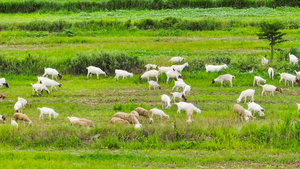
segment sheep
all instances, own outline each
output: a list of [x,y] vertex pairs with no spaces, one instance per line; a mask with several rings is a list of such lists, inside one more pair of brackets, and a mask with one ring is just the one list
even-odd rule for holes
[[56,118],[57,118],[59,114],[54,111],[53,109],[45,107],[39,108],[38,106],[37,110],[40,110],[40,114],[39,119],[40,121],[42,117],[42,120],[44,115],[49,115],[49,120],[51,120],[51,115],[53,115],[55,119]]
[[300,80],[300,71],[297,72],[295,69],[294,71],[296,74],[298,80]]
[[243,118],[246,118],[247,116],[245,112],[245,110],[241,105],[237,104],[236,103],[233,107],[233,109],[234,113],[238,116],[236,117],[240,116],[241,117],[241,121],[243,121]]
[[273,80],[274,78],[274,72],[273,68],[269,67],[268,70],[268,72],[269,78]]
[[80,120],[80,118],[76,117],[66,117],[71,121],[69,122]]
[[253,117],[251,111],[250,111],[246,109],[244,109],[245,111],[246,117],[245,118],[246,122],[249,122],[249,119],[252,118],[253,120],[257,118]]
[[88,126],[89,127],[95,127],[95,126],[92,121],[87,119],[82,118],[78,120],[81,121],[85,122]]
[[251,100],[253,103],[254,99],[255,89],[248,89],[246,90],[241,92],[241,93],[238,99],[237,98],[237,103],[240,103],[242,98],[246,98],[245,99],[244,103],[246,103],[246,99],[247,97],[251,97]]
[[45,77],[41,77],[37,76],[38,82],[36,83],[43,83],[41,81],[45,80],[49,80],[49,78]]
[[140,107],[138,107],[135,109],[136,113],[137,111],[139,115],[144,117],[148,119],[150,118],[149,112],[145,109]]
[[300,107],[300,103],[296,103],[298,107],[297,113],[298,112],[299,114]]
[[137,111],[133,110],[133,112],[132,110],[130,114],[132,114],[137,118],[135,119],[139,119],[139,113]]
[[253,102],[249,102],[248,104],[247,102],[248,107],[248,111],[252,112],[253,110],[254,112],[253,117],[257,111],[258,112],[260,117],[264,117],[265,115],[264,116],[265,109],[263,108],[259,105]]
[[229,67],[225,64],[221,65],[206,65],[208,64],[205,65],[206,71],[207,72],[218,72],[222,69],[228,68]]
[[151,80],[147,82],[149,83],[149,89],[150,91],[152,86],[154,89],[155,91],[157,87],[160,91],[161,90],[161,86],[158,86],[160,85],[156,82]]
[[9,84],[7,83],[5,78],[0,78],[0,87],[1,89],[3,85],[7,87],[8,88],[9,88]]
[[260,84],[261,80],[263,83],[267,83],[265,82],[267,81],[259,76],[254,76],[253,87],[255,86],[255,82],[258,84],[256,85]]
[[66,117],[70,120],[72,126],[73,125],[78,126],[91,127],[95,127],[95,126],[91,120],[83,119],[85,118],[71,117]]
[[169,115],[165,114],[162,110],[155,108],[148,110],[153,113],[152,114],[152,115],[150,119],[150,123],[154,122],[153,121],[153,116],[156,115],[161,117],[161,120],[163,118],[168,120],[169,119]]
[[127,78],[129,75],[132,79],[133,75],[133,73],[130,73],[124,70],[115,69],[115,74],[116,74],[114,78],[117,80],[118,80],[119,76],[123,77],[123,81],[125,77],[127,80]]
[[14,120],[11,119],[11,126],[16,126],[18,129],[18,123]]
[[121,112],[116,112],[118,113],[115,113],[113,117],[119,117],[120,118],[128,121],[132,124],[140,124],[138,120],[139,119],[136,119],[135,115],[131,114],[129,114]]
[[183,97],[185,103],[187,100],[182,91],[182,93],[176,92],[174,92],[170,94],[172,94],[172,99],[170,100],[174,100],[174,104],[176,101],[175,100],[176,98],[180,98],[180,102],[181,101]]
[[31,103],[28,103],[27,100],[23,99],[25,98],[18,97],[18,101],[21,101],[22,105],[22,107],[26,108],[25,107],[26,104],[28,107],[31,107]]
[[97,75],[97,79],[99,79],[99,75],[103,74],[106,78],[107,76],[106,72],[102,71],[99,67],[91,66],[90,66],[86,68],[88,70],[87,77],[88,78],[90,74],[90,77],[92,77],[92,74],[96,74]]
[[6,117],[4,115],[0,115],[0,121],[3,121],[3,123],[6,123]]
[[170,62],[174,62],[178,63],[184,60],[184,58],[182,57],[173,57],[168,61]]
[[188,62],[187,62],[182,65],[172,65],[171,68],[173,68],[175,71],[182,72],[182,71],[185,67],[189,66]]
[[130,125],[130,123],[126,120],[122,119],[118,117],[112,117],[112,119],[110,121],[111,124],[119,124],[126,125]]
[[166,84],[168,84],[169,80],[169,78],[176,78],[178,81],[178,78],[183,78],[183,77],[179,72],[175,71],[171,70],[173,71],[167,71],[166,73],[167,77]]
[[266,57],[262,57],[262,65],[265,65],[269,63],[269,60],[267,59],[266,58],[267,55],[264,56]]
[[21,109],[23,106],[21,101],[17,101],[14,106],[15,112],[21,113]]
[[156,78],[156,82],[158,82],[159,71],[155,70],[148,70],[150,71],[146,71],[144,74],[139,77],[139,79],[141,82],[143,78],[147,78],[147,81],[149,81],[150,77],[155,77]]
[[78,120],[73,120],[75,121],[71,121],[71,125],[75,126],[79,126],[88,127],[90,126],[84,121]]
[[63,85],[59,83],[54,80],[50,79],[44,79],[46,80],[41,80],[40,83],[45,85],[47,87],[51,87],[51,93],[53,88],[53,86],[56,90],[57,91],[56,85],[57,86],[61,88],[62,86]]
[[176,103],[174,104],[176,104],[178,108],[177,113],[180,113],[181,110],[185,111],[187,108],[191,108],[199,114],[201,113],[201,110],[193,105],[192,103],[180,102]]
[[44,74],[41,76],[45,77],[44,76],[48,77],[48,75],[52,75],[52,80],[54,76],[57,80],[57,75],[61,81],[62,77],[61,73],[60,75],[59,73],[56,69],[48,68],[44,68]]
[[44,84],[34,84],[30,83],[33,88],[33,96],[35,91],[38,96],[38,92],[39,90],[41,94],[44,90],[49,94],[50,94],[50,92]]
[[278,92],[282,93],[282,89],[281,88],[277,88],[277,87],[273,85],[266,84],[264,85],[260,85],[263,89],[261,94],[263,97],[263,93],[265,93],[267,91],[272,92],[269,94],[274,96],[274,91],[280,91]]
[[28,122],[29,127],[31,124],[32,126],[32,121],[30,120],[26,114],[18,113],[14,113],[13,117],[17,123],[18,120],[22,120],[25,127],[25,122]]
[[170,104],[171,100],[170,97],[168,95],[164,94],[162,95],[161,95],[162,109],[164,109],[164,105],[166,105],[165,109],[169,109],[171,106],[171,102]]
[[190,93],[191,89],[191,86],[190,85],[186,85],[183,90],[183,95],[186,96]]
[[174,81],[175,83],[174,88],[173,86],[172,91],[175,89],[182,88],[183,91],[185,87],[187,84],[181,79],[176,80],[178,81]]
[[0,93],[0,97],[1,99],[5,99],[7,97],[5,95],[1,94]]
[[294,55],[289,53],[289,56],[290,62],[288,63],[293,64],[298,64],[298,58]]
[[293,75],[288,73],[279,73],[281,77],[280,81],[278,82],[281,82],[284,78],[285,82],[285,87],[287,82],[288,82],[288,86],[290,81],[292,82],[292,86],[294,86],[294,83],[297,82],[300,87],[300,83],[299,81],[296,77],[296,76]]
[[166,67],[162,66],[162,67],[158,65],[157,67],[159,72],[159,74],[166,73],[169,71],[176,71],[171,67]]
[[145,65],[145,67],[147,72],[150,68],[152,68],[156,69],[157,67],[157,65],[153,64],[149,64]]
[[186,122],[188,123],[192,123],[193,113],[194,110],[191,108],[187,108],[185,112],[186,112],[187,120]]
[[223,83],[227,81],[231,82],[230,83],[231,88],[232,86],[232,78],[234,78],[236,77],[230,74],[223,74],[225,75],[221,75],[215,79],[212,80],[212,84],[214,84],[216,82],[221,82],[221,87],[223,87]]

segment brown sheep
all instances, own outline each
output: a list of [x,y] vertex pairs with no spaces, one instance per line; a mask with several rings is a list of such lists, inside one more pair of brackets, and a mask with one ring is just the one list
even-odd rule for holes
[[30,120],[26,114],[19,113],[15,113],[13,116],[13,117],[17,123],[18,120],[22,120],[25,127],[25,122],[28,122],[28,125],[32,125],[32,121]]
[[5,99],[7,97],[5,95],[1,94],[0,93],[0,98]]
[[71,121],[71,125],[76,126],[80,126],[89,127],[89,126],[85,121],[81,120],[73,120],[75,121]]
[[137,111],[133,110],[133,112],[132,110],[130,114],[133,114],[138,120],[139,118],[139,113]]
[[236,103],[233,107],[234,113],[236,113],[238,117],[239,116],[240,116],[242,121],[244,120],[242,119],[247,117],[247,116],[245,112],[245,110],[241,105],[237,104]]
[[83,121],[84,122],[90,127],[95,127],[95,126],[91,120],[87,120],[87,119],[82,118],[78,121]]
[[113,117],[110,121],[111,124],[119,124],[126,125],[130,125],[130,123],[126,120],[122,119],[118,117]]
[[145,118],[150,119],[150,117],[149,113],[146,109],[139,107],[138,107],[135,109],[136,113],[137,111],[140,116],[144,116]]
[[191,108],[187,108],[186,111],[186,115],[188,119],[187,118],[187,123],[192,123],[193,113],[194,110]]
[[132,124],[140,124],[138,120],[136,119],[135,115],[131,114],[129,114],[121,112],[116,112],[118,113],[115,113],[113,117],[118,117],[124,120],[126,120]]

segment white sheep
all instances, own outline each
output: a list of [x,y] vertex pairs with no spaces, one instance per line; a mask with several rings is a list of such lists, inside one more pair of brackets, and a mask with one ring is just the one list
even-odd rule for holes
[[290,62],[288,63],[293,64],[298,64],[299,59],[294,55],[289,53],[289,56]]
[[37,110],[40,110],[40,114],[39,119],[40,121],[42,117],[42,120],[44,115],[49,115],[49,120],[51,120],[51,115],[53,115],[55,119],[56,118],[57,118],[59,114],[54,111],[53,109],[46,107],[39,108],[38,106]]
[[186,122],[188,123],[192,123],[193,114],[194,110],[191,108],[187,108],[185,112],[186,112],[187,120]]
[[34,84],[30,83],[33,88],[33,96],[35,91],[38,96],[38,91],[40,91],[40,93],[43,93],[41,92],[45,90],[49,95],[50,93],[50,92],[44,84]]
[[25,127],[25,122],[28,122],[28,125],[32,125],[32,121],[30,120],[26,114],[18,113],[14,113],[13,117],[17,123],[18,120],[22,120]]
[[146,71],[147,71],[152,68],[156,69],[157,67],[157,65],[153,64],[147,64],[146,66],[145,64]]
[[300,78],[300,71],[297,72],[295,69],[294,71],[296,74],[298,81]]
[[225,64],[221,65],[206,65],[208,64],[205,65],[206,71],[207,72],[218,72],[222,69],[228,68],[229,67]]
[[66,117],[71,121],[69,122],[80,120],[80,118],[76,117]]
[[297,80],[296,76],[288,73],[279,73],[281,77],[281,78],[279,82],[281,82],[284,78],[285,82],[285,87],[286,85],[287,81],[289,86],[289,82],[292,82],[292,86],[294,86],[295,81],[296,82],[300,85],[299,83],[300,83],[298,79]]
[[187,84],[181,79],[176,80],[178,81],[174,81],[175,83],[174,88],[173,86],[172,91],[175,89],[181,88],[183,91],[185,87]]
[[252,116],[252,112],[246,109],[244,109],[245,111],[246,116],[245,119],[248,123],[250,118],[255,119],[256,119],[256,118]]
[[190,93],[191,89],[191,86],[190,85],[186,85],[183,90],[183,91],[184,96],[186,96]]
[[166,73],[165,74],[169,71],[175,71],[172,67],[158,66],[160,65],[157,66],[159,73],[160,74]]
[[297,113],[298,112],[299,114],[300,107],[300,103],[296,103],[298,107]]
[[248,104],[247,102],[248,108],[248,109],[250,112],[254,111],[253,115],[255,115],[256,112],[258,112],[260,117],[264,117],[266,115],[264,113],[265,111],[266,110],[259,105],[253,102],[249,102]]
[[18,100],[15,104],[14,106],[15,112],[17,112],[21,113],[21,108],[23,107],[22,102]]
[[169,119],[169,115],[165,114],[162,110],[155,108],[148,110],[153,113],[152,114],[152,115],[150,119],[150,123],[154,122],[153,121],[154,114],[155,115],[162,117],[160,118],[163,119],[161,118],[168,119]]
[[173,57],[168,61],[170,62],[174,62],[178,63],[184,60],[184,58],[182,57]]
[[268,70],[268,72],[269,78],[273,80],[274,78],[274,72],[273,68],[269,67]]
[[244,98],[245,99],[244,103],[246,103],[246,98],[248,97],[252,97],[251,98],[252,103],[254,100],[255,88],[254,90],[252,89],[248,89],[246,90],[241,92],[241,93],[238,99],[237,98],[237,103],[240,103],[242,98]]
[[174,92],[170,94],[172,94],[172,99],[170,100],[174,100],[174,104],[176,102],[175,99],[178,98],[179,98],[181,102],[182,98],[183,98],[186,103],[187,100],[184,95],[183,92],[179,93],[180,92]]
[[214,84],[216,82],[221,82],[221,87],[223,87],[223,83],[229,81],[230,83],[231,88],[232,86],[232,78],[234,78],[236,77],[230,74],[223,74],[225,75],[221,75],[215,79],[212,80],[212,84]]
[[[264,57],[262,57],[262,65],[265,65],[269,63],[269,60]],[[267,55],[266,54],[266,56],[267,56]]]
[[9,84],[7,83],[5,78],[0,78],[0,87],[1,89],[3,85],[7,87],[8,88],[9,88]]
[[46,79],[39,81],[47,87],[51,87],[51,93],[53,88],[53,87],[57,90],[56,86],[60,87],[61,89],[62,85],[62,84],[59,83],[54,80],[50,79]]
[[274,92],[276,91],[280,91],[278,92],[282,93],[282,89],[281,88],[277,88],[277,87],[273,85],[266,84],[264,85],[260,85],[263,89],[261,94],[263,97],[263,93],[265,93],[267,91],[272,92],[269,94],[274,96]]
[[153,87],[155,91],[157,87],[160,91],[161,90],[161,86],[156,82],[151,80],[147,82],[149,83],[149,89],[150,91],[152,86]]
[[169,109],[171,106],[171,100],[169,96],[165,94],[161,95],[162,109],[164,109],[164,105],[165,105],[165,109]]
[[199,114],[201,113],[201,110],[193,105],[192,103],[180,102],[176,103],[174,104],[176,104],[178,108],[177,113],[180,113],[181,110],[185,111],[187,108],[191,108]]
[[176,78],[178,81],[178,78],[183,78],[183,77],[179,72],[175,71],[171,70],[173,71],[167,71],[166,73],[167,77],[166,84],[168,84],[169,80],[169,78]]
[[50,68],[44,68],[44,72],[43,77],[45,76],[48,77],[48,75],[52,75],[52,80],[54,76],[57,80],[57,76],[59,76],[60,81],[62,79],[62,75],[60,74],[59,73],[56,69]]
[[150,77],[155,77],[157,82],[158,82],[159,71],[155,70],[148,70],[150,71],[146,71],[144,74],[139,77],[139,79],[141,82],[143,78],[147,78],[147,81],[151,80],[150,79]]
[[92,77],[92,74],[96,74],[97,75],[97,79],[99,79],[99,75],[103,74],[106,78],[107,76],[107,74],[98,67],[92,66],[90,66],[86,68],[88,70],[87,77],[88,78],[90,74],[90,77]]
[[3,121],[3,123],[6,123],[6,117],[4,115],[0,115],[0,121]]
[[263,83],[267,83],[265,82],[267,81],[259,76],[254,76],[253,87],[255,86],[255,82],[258,84],[256,85],[260,84],[261,80]]
[[38,77],[40,76],[37,77],[38,79],[37,83],[41,83],[41,81],[45,80],[49,80],[49,78],[45,77]]
[[120,76],[123,77],[123,81],[125,77],[127,79],[128,76],[132,78],[133,77],[133,73],[130,73],[124,70],[115,69],[115,74],[116,74],[114,78],[115,78],[117,81]]
[[189,66],[188,62],[187,62],[182,65],[172,65],[171,68],[173,68],[175,71],[182,72],[182,71],[185,67]]

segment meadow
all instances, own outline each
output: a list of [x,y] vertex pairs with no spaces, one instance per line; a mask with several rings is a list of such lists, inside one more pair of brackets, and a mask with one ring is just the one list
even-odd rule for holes
[[[10,84],[10,88],[0,87],[0,93],[7,96],[1,103],[1,114],[8,116],[8,124],[14,112],[13,107],[19,95],[32,104],[31,108],[26,107],[23,111],[33,121],[33,125],[24,127],[20,122],[19,128],[12,128],[7,124],[0,126],[0,161],[5,161],[7,168],[33,168],[46,167],[61,168],[64,164],[71,168],[102,168],[112,164],[116,168],[145,168],[185,168],[206,167],[219,168],[226,167],[239,168],[246,166],[253,168],[295,168],[299,166],[300,115],[297,110],[300,88],[288,86],[278,82],[280,72],[293,73],[294,69],[300,71],[300,66],[288,64],[288,52],[300,56],[299,8],[287,7],[273,9],[264,7],[239,9],[229,8],[145,10],[125,10],[86,12],[66,11],[0,14],[0,74]],[[202,114],[194,114],[193,124],[187,124],[184,111],[178,115],[176,104],[164,112],[171,116],[168,121],[155,118],[153,125],[140,116],[142,128],[137,130],[132,126],[114,126],[108,122],[115,112],[129,112],[139,106],[149,109],[156,107],[161,109],[160,94],[170,94],[174,83],[165,84],[166,76],[162,75],[158,78],[163,90],[149,91],[147,82],[138,80],[139,75],[144,71],[143,65],[153,63],[168,66],[172,64],[168,60],[173,56],[183,56],[190,65],[183,71],[184,81],[193,87],[187,99],[202,110]],[[261,87],[256,86],[255,101],[266,109],[265,118],[260,117],[247,123],[235,119],[232,108],[241,91],[251,88],[255,74],[265,78],[267,82],[283,88],[283,93],[276,92],[274,96],[261,96]],[[268,41],[258,39],[256,35],[260,23],[265,20],[269,21],[278,20],[285,24],[284,30],[286,42],[276,45],[275,57],[268,66],[261,66],[261,57],[266,54],[270,55]],[[41,96],[32,95],[31,83],[37,82],[36,76],[44,74],[43,67],[56,68],[64,77],[59,81],[63,87],[48,94],[44,92]],[[69,125],[68,116],[84,117],[95,122],[96,128],[80,128]],[[38,121],[39,113],[37,107],[52,107],[60,115],[56,119]],[[108,72],[108,77],[86,79],[86,67],[93,64]],[[219,83],[211,84],[211,80],[224,73],[234,74],[233,89],[227,83],[222,89]],[[206,73],[204,68],[205,63],[216,64],[228,63],[229,68],[217,73]],[[114,71],[118,67],[135,73],[134,77],[118,81],[114,80]],[[275,77],[273,81],[268,78],[267,70],[270,65],[275,69]],[[89,21],[104,20],[107,24],[98,24],[93,28]],[[178,124],[176,129],[171,128],[174,120]],[[253,74],[248,72],[254,68]],[[240,104],[247,109],[245,103]],[[222,19],[216,18],[222,14]]]

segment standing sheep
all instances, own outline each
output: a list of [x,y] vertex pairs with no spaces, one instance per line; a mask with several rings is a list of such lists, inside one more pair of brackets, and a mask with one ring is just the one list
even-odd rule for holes
[[44,72],[43,77],[45,76],[48,77],[48,75],[52,75],[52,80],[54,76],[57,80],[57,76],[59,76],[60,81],[62,79],[62,75],[60,74],[59,73],[56,69],[50,68],[44,68]]
[[153,123],[153,119],[154,115],[160,116],[162,120],[162,118],[169,120],[167,119],[169,119],[169,115],[165,114],[162,110],[155,108],[148,110],[153,113],[152,114],[152,115],[150,119],[150,123]]
[[163,110],[165,104],[165,109],[169,109],[171,106],[171,102],[170,104],[171,100],[170,97],[168,95],[164,94],[162,95],[161,96],[162,108]]
[[39,119],[40,121],[42,117],[42,120],[44,115],[49,115],[49,120],[51,120],[51,115],[53,115],[55,119],[56,118],[57,118],[59,114],[54,111],[53,109],[46,107],[39,108],[38,106],[37,110],[40,110],[40,114]]
[[18,113],[14,113],[13,117],[17,123],[18,120],[22,120],[25,127],[25,122],[28,122],[28,125],[32,125],[32,121],[30,120],[26,114]]
[[244,98],[245,99],[244,103],[246,103],[246,98],[248,97],[252,97],[251,98],[252,103],[254,100],[255,88],[254,90],[252,89],[248,89],[246,90],[241,92],[241,93],[238,99],[237,98],[237,103],[240,103],[242,98]]
[[281,88],[277,88],[277,87],[273,85],[266,84],[264,85],[258,85],[261,86],[263,89],[261,94],[263,97],[263,94],[267,91],[269,91],[271,96],[272,94],[274,97],[274,92],[276,91],[280,91],[278,92],[282,93],[282,89]]
[[107,76],[107,74],[98,67],[92,66],[90,66],[86,68],[88,70],[87,77],[88,79],[90,74],[90,77],[92,77],[92,74],[96,74],[97,75],[97,79],[99,79],[99,75],[103,74],[106,78]]
[[233,86],[232,83],[232,78],[234,78],[236,77],[230,74],[223,74],[225,75],[221,75],[215,79],[212,80],[212,84],[214,84],[216,82],[221,82],[221,87],[223,87],[223,83],[227,81],[231,82],[230,83],[231,88]]
[[273,68],[269,67],[268,70],[268,72],[269,78],[273,80],[274,78],[274,72]]
[[0,87],[1,89],[3,85],[7,87],[8,88],[9,88],[9,84],[7,83],[5,78],[0,78]]
[[150,117],[149,112],[145,109],[141,107],[138,107],[135,109],[136,113],[137,111],[139,115],[144,117],[148,119],[150,119]]
[[161,86],[156,82],[151,80],[147,82],[149,83],[149,89],[150,91],[152,86],[153,87],[155,91],[157,87],[160,91],[161,90]]
[[238,118],[239,115],[241,117],[241,121],[243,121],[243,118],[246,118],[247,116],[245,112],[245,110],[241,105],[237,104],[236,103],[233,107],[234,112]]
[[266,83],[266,80],[262,78],[259,76],[254,76],[253,87],[255,86],[255,81],[257,84],[258,85],[259,85],[261,81],[265,83]]
[[172,57],[169,61],[169,62],[173,62],[178,63],[184,60],[184,58],[182,57],[177,57],[179,56],[175,57]]
[[139,77],[139,79],[141,82],[143,78],[147,78],[147,81],[151,80],[150,79],[150,77],[155,77],[156,78],[156,82],[158,82],[159,71],[155,70],[149,70],[148,72],[147,70],[144,74]]

